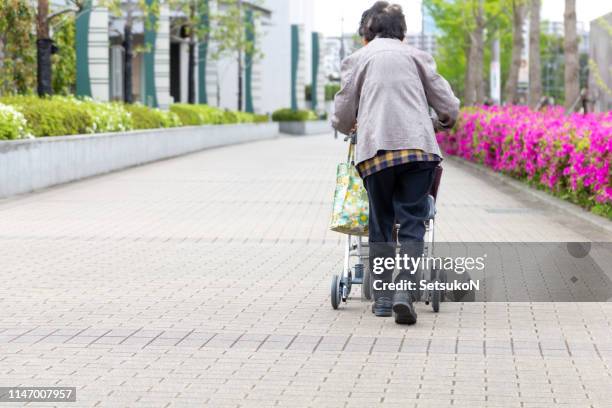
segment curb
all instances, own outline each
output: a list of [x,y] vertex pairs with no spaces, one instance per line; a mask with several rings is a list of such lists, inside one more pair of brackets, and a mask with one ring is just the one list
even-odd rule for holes
[[508,176],[485,167],[465,160],[461,158],[452,156],[446,156],[445,159],[495,180],[531,196],[573,216],[577,217],[611,233],[612,231],[612,222],[601,216],[592,213],[575,204],[563,200],[553,196],[551,194],[535,189],[524,183]]
[[251,124],[207,125],[194,127],[181,127],[83,135],[61,136],[22,140],[0,141],[0,198],[5,198],[38,190],[128,168],[184,155],[211,148],[269,139],[279,137],[279,123],[269,123]]

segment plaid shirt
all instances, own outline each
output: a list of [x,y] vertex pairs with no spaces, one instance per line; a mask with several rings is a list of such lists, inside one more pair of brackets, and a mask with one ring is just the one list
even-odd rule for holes
[[429,161],[440,161],[442,160],[438,155],[424,152],[424,151],[416,149],[403,149],[405,150],[384,151],[386,150],[379,151],[376,156],[360,163],[357,166],[359,173],[363,179],[374,173],[393,166],[414,162]]

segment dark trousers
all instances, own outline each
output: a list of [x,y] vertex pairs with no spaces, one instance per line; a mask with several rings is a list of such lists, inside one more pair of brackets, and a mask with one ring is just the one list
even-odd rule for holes
[[[364,183],[369,199],[369,244],[370,272],[375,270],[373,263],[375,258],[388,257],[396,258],[396,242],[393,235],[395,223],[399,224],[398,240],[401,246],[400,256],[418,257],[422,254],[425,229],[424,219],[428,211],[427,197],[432,185],[434,177],[434,169],[440,162],[414,162],[390,167],[375,173],[365,178]],[[386,268],[383,272],[372,275],[372,282],[387,283],[392,283],[394,268]],[[394,281],[405,280],[418,283],[418,271],[412,271],[402,268]],[[385,297],[391,298],[394,292],[388,289],[378,290],[373,288],[374,298]],[[413,298],[417,292],[412,291]]]

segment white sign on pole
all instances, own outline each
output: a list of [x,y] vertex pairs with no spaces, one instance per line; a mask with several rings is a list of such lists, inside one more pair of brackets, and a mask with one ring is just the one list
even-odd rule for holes
[[529,86],[529,20],[527,17],[523,26],[523,40],[524,46],[521,55],[521,60],[519,70],[518,80],[519,86],[526,88]]
[[493,43],[493,50],[492,60],[490,66],[490,98],[495,104],[499,104],[501,101],[501,77],[500,54],[500,48],[499,39],[495,39]]

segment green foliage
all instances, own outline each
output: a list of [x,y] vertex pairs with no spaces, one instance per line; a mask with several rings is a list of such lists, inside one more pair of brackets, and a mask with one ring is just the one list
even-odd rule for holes
[[73,98],[64,97],[63,99],[68,103],[72,103],[84,105],[94,119],[93,133],[114,132],[125,131],[133,129],[134,127],[130,113],[126,110],[122,104],[114,102],[115,103],[108,103],[96,102],[92,100],[80,100]]
[[204,40],[209,34],[209,28],[204,16],[206,16],[210,14],[209,4],[211,0],[168,0],[168,3],[171,9],[181,15],[181,18],[174,19],[173,23],[178,25],[179,30],[181,26],[186,28],[188,37],[192,35],[196,40]]
[[64,14],[57,23],[53,36],[54,41],[58,48],[58,52],[52,56],[53,72],[52,78],[53,92],[59,95],[69,95],[73,93],[76,85],[76,60],[75,37],[76,33],[75,24],[75,16],[72,14]]
[[82,105],[70,103],[66,103],[56,97],[43,99],[35,96],[14,96],[16,97],[3,98],[2,102],[13,106],[26,117],[28,128],[34,136],[38,137],[67,135],[93,133],[94,125],[94,119],[89,111]]
[[35,21],[35,11],[29,0],[1,0],[0,5],[0,41],[3,45],[3,58],[0,64],[0,94],[28,93],[32,91],[36,84],[36,62],[35,33],[33,29]]
[[126,131],[136,129],[166,128],[189,125],[253,123],[269,122],[268,116],[241,112],[226,111],[205,105],[173,104],[168,112],[138,104],[126,105],[119,103],[107,103],[97,102],[90,99],[79,99],[72,97],[56,96],[41,98],[34,96],[7,96],[0,98],[0,140],[21,138],[33,136],[38,137],[71,135]]
[[232,121],[224,123],[264,123],[269,121],[268,115],[258,115],[250,113],[244,112],[225,111],[226,118],[232,118]]
[[211,39],[216,45],[215,50],[212,56],[215,60],[225,56],[233,56],[240,52],[244,55],[249,54],[255,59],[262,57],[262,52],[258,47],[258,43],[246,35],[247,31],[253,33],[254,38],[258,38],[257,28],[257,24],[250,23],[245,17],[245,11],[246,7],[251,7],[254,11],[254,22],[258,17],[257,7],[261,5],[261,0],[250,1],[250,5],[246,5],[241,1],[236,1],[224,2],[224,8],[212,16],[214,23],[214,28],[210,34]]
[[249,114],[251,115],[253,119],[253,123],[266,123],[270,122],[270,118],[268,115],[262,114]]
[[317,120],[318,118],[316,113],[312,111],[306,110],[299,110],[295,111],[289,108],[281,109],[275,111],[272,115],[272,120],[277,122],[300,121],[306,121]]
[[206,124],[222,124],[224,121],[224,112],[220,109],[204,105],[178,104],[174,104],[170,106],[170,111],[174,113],[179,117],[182,124],[186,126],[194,126]]
[[30,136],[27,130],[27,124],[24,116],[17,110],[10,106],[0,103],[0,140],[10,140],[24,138]]
[[[325,97],[325,101],[333,101],[336,94],[340,91],[341,87],[339,83],[327,83],[324,88]],[[312,88],[310,84],[305,87],[305,101],[312,101]]]
[[330,101],[334,100],[336,94],[340,91],[341,87],[339,83],[331,83],[325,85],[325,99],[326,101]]
[[[449,81],[456,94],[462,95],[464,91],[465,79],[470,42],[470,35],[476,26],[475,11],[479,0],[459,0],[450,2],[445,0],[424,0],[424,4],[434,19],[440,32],[437,38],[437,49],[436,60],[440,74]],[[512,45],[512,33],[510,0],[483,0],[484,17],[486,22],[484,58],[482,80],[488,83],[488,77],[491,58],[491,45],[494,38],[499,38],[501,51],[502,82],[506,77],[510,64]]]
[[[108,8],[110,14],[117,18],[124,20],[124,24],[128,24],[132,27],[138,23],[142,23],[145,29],[156,31],[159,25],[160,2],[165,0],[132,0],[128,1],[122,0],[97,0],[98,6],[104,7]],[[145,45],[137,46],[133,44],[134,47],[133,52],[136,54],[150,52],[150,48]]]
[[590,209],[594,213],[612,220],[612,205],[608,204],[597,204]]
[[135,129],[146,129],[167,128],[181,126],[181,121],[179,117],[176,113],[168,111],[164,111],[139,104],[127,104],[123,106],[131,115],[133,123]]
[[257,115],[243,112],[227,111],[206,105],[178,104],[174,104],[170,106],[170,111],[178,115],[183,125],[192,126],[215,124],[257,123],[267,122],[269,118],[265,115]]
[[37,137],[54,136],[123,131],[132,129],[133,125],[130,114],[120,104],[95,102],[91,100],[81,100],[71,97],[56,96],[48,98],[39,98],[35,96],[13,96],[0,99],[0,102],[12,106],[24,116],[27,122],[27,130]]

